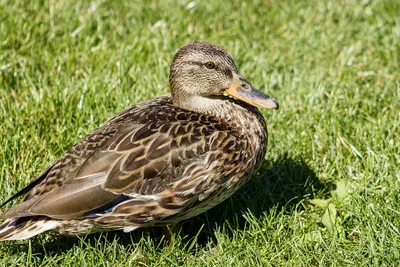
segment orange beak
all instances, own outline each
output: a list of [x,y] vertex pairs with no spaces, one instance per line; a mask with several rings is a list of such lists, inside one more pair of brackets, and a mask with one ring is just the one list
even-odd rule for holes
[[277,101],[268,95],[262,92],[255,88],[242,77],[234,72],[233,75],[233,81],[230,87],[224,90],[224,94],[232,97],[256,107],[260,108],[273,109],[278,109],[279,105]]

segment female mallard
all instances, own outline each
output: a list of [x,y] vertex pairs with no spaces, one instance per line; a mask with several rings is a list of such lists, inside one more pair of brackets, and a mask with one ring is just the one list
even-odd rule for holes
[[141,227],[172,224],[198,215],[223,201],[248,181],[263,159],[266,151],[267,138],[266,123],[257,108],[278,109],[278,102],[256,89],[241,76],[231,56],[220,47],[202,42],[195,42],[182,47],[176,54],[171,65],[169,78],[171,93],[130,107],[117,115],[69,149],[67,153],[35,180],[8,200],[3,205],[26,193],[24,201],[3,213],[0,218],[7,220],[0,226],[0,240],[16,240],[28,238],[49,230],[54,230],[61,234],[80,234],[121,229],[128,232]]

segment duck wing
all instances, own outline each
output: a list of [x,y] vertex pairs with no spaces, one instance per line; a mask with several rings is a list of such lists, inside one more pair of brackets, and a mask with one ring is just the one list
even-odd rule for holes
[[[233,148],[236,137],[232,136],[228,125],[211,117],[183,110],[173,106],[169,97],[161,97],[126,109],[72,147],[48,172],[46,177],[40,183],[33,186],[22,203],[13,207],[2,214],[1,218],[14,218],[40,215],[58,219],[70,219],[81,218],[95,210],[108,209],[110,205],[114,206],[120,202],[138,195],[153,195],[169,189],[171,185],[181,179],[188,164],[195,163],[198,158],[204,158],[209,152],[218,150],[222,144],[228,148]],[[229,158],[232,151],[226,151]],[[204,165],[203,161],[197,163]]]

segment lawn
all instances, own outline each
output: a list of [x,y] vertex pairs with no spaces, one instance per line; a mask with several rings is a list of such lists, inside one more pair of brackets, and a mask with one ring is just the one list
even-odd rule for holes
[[84,0],[10,1],[0,0],[0,189],[2,202],[27,184],[49,166],[77,141],[116,113],[133,104],[169,92],[168,77],[169,64],[178,48],[189,42],[201,40],[220,45],[232,55],[241,71],[253,84],[279,101],[281,108],[277,111],[263,111],[270,133],[266,159],[256,176],[228,200],[204,214],[174,226],[171,241],[166,241],[158,228],[126,234],[120,232],[79,237],[63,237],[45,234],[26,241],[0,242],[0,263],[4,266],[20,265],[51,266],[182,266],[341,266],[346,265],[367,266],[396,265],[400,264],[400,80],[400,2],[396,0],[368,1],[278,1],[197,1],[126,1]]

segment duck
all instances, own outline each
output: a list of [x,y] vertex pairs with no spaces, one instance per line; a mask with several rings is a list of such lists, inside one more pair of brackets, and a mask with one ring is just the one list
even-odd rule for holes
[[121,230],[127,233],[139,228],[171,225],[198,215],[219,204],[248,182],[263,161],[266,153],[268,135],[265,120],[259,109],[279,109],[278,101],[252,86],[241,74],[232,58],[222,47],[205,42],[192,42],[180,48],[173,57],[169,75],[170,94],[159,96],[129,107],[113,117],[74,145],[50,167],[24,188],[3,203],[1,207],[22,196],[24,201],[4,211],[0,217],[3,222],[0,226],[0,240],[24,240],[48,231],[61,235],[84,235],[90,233]]

